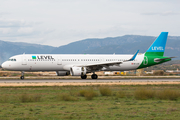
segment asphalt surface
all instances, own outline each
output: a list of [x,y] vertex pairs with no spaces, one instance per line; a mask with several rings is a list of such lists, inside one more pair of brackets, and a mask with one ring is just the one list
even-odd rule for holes
[[180,82],[180,81],[179,77],[178,79],[173,78],[171,79],[172,78],[167,79],[163,78],[164,79],[95,79],[97,80],[88,79],[84,80],[80,79],[31,79],[33,80],[29,79],[23,79],[25,80],[16,79],[0,79],[0,83],[94,83],[103,82],[101,83],[105,82],[103,83],[118,82]]

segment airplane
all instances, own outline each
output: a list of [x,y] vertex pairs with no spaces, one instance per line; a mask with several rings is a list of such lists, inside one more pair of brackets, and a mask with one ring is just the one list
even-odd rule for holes
[[87,73],[93,73],[91,76],[92,79],[97,79],[98,77],[96,73],[95,75],[95,72],[100,71],[123,71],[134,70],[143,68],[163,63],[169,61],[175,57],[168,57],[164,56],[163,57],[166,44],[168,33],[169,32],[161,32],[161,33],[145,53],[141,54],[138,54],[139,50],[136,51],[134,55],[124,54],[117,54],[119,55],[111,54],[23,54],[10,57],[9,60],[5,61],[1,66],[5,69],[8,70],[17,71],[21,71],[21,75],[20,79],[24,79],[24,72],[27,71],[56,71],[57,75],[60,76],[72,75],[73,76],[81,76],[81,79],[86,79],[87,77]]

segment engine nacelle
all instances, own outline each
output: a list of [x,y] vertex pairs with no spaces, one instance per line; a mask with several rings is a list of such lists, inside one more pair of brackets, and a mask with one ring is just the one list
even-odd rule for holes
[[86,75],[86,71],[87,71],[85,67],[72,67],[70,70],[70,74],[73,76],[82,76]]
[[65,76],[70,75],[69,71],[56,71],[57,76]]

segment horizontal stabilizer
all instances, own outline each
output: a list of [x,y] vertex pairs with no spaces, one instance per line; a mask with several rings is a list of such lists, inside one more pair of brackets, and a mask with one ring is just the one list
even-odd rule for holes
[[165,58],[159,59],[157,58],[153,61],[158,62],[168,59],[175,58],[177,57],[167,57],[169,58]]

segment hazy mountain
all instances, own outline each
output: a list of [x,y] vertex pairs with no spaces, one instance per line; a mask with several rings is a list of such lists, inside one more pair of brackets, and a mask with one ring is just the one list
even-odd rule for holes
[[[98,39],[88,39],[75,42],[71,43],[67,45],[61,46],[53,50],[52,53],[63,54],[68,53],[79,54],[77,53],[86,54],[114,54],[112,53],[121,54],[127,54],[131,53],[132,54],[136,52],[138,50],[140,50],[140,53],[144,53],[150,46],[156,38],[156,37],[147,36],[129,35],[124,35],[126,36],[110,38]],[[167,42],[165,53],[166,56],[180,56],[180,37],[170,36],[169,35]]]
[[[136,52],[138,50],[140,50],[140,53],[144,53],[146,51],[156,38],[156,37],[149,36],[129,35],[124,35],[126,36],[117,37],[113,37],[115,38],[110,37],[102,39],[87,39],[71,43],[70,44],[58,47],[46,46],[44,45],[32,44],[17,42],[10,42],[0,41],[0,63],[1,63],[6,60],[11,56],[24,53],[29,54],[36,54],[34,53],[41,54],[50,54],[48,53],[57,54],[114,54],[112,53],[121,54],[127,54],[131,53],[132,54]],[[165,53],[166,56],[180,56],[180,37],[173,36],[168,37]],[[180,57],[178,58],[175,59],[180,59]]]
[[[121,49],[122,47],[123,46],[128,45],[127,47],[132,45],[130,44],[135,44],[139,43],[143,41],[145,41],[149,43],[150,41],[150,43],[156,38],[152,37],[146,37],[134,35],[124,35],[126,36],[110,38],[98,39],[87,39],[71,43],[67,45],[61,46],[53,50],[52,53],[77,53],[75,54],[80,53],[128,53],[127,50],[125,50]],[[122,51],[116,51],[114,48],[116,46]],[[135,47],[134,45],[133,49]],[[130,47],[129,49],[131,49]]]
[[21,54],[26,53],[24,54],[28,54],[43,53],[41,54],[46,53],[51,53],[51,51],[56,47],[47,46],[43,45],[33,44],[18,42],[10,42],[0,41],[0,65],[3,61],[7,60],[10,57],[14,55]]

